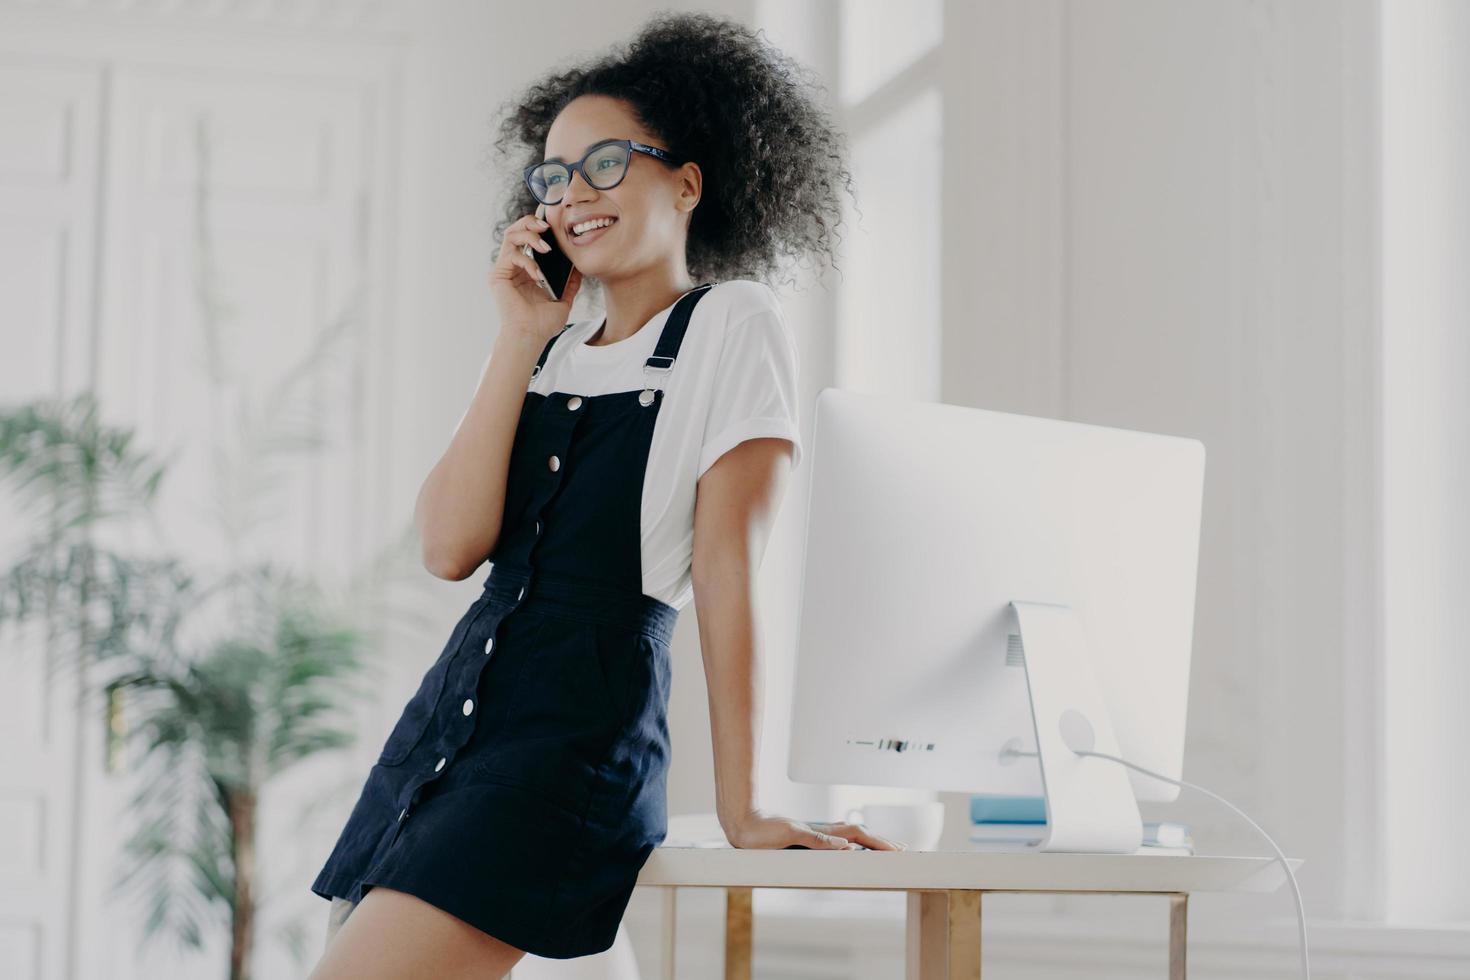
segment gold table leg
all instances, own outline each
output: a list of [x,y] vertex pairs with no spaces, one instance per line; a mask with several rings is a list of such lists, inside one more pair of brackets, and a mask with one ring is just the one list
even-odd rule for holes
[[[905,980],[981,980],[982,889],[951,889],[907,891]],[[725,980],[751,980],[753,927],[752,888],[748,887],[726,887]],[[1169,893],[1169,980],[1186,980],[1188,893]],[[674,916],[676,888],[665,889],[663,980],[674,979]]]
[[725,958],[724,980],[750,980],[752,967],[752,887],[727,887],[726,891]]
[[661,980],[676,980],[675,940],[676,936],[677,887],[663,886],[661,914],[662,920],[662,939],[663,945],[661,971]]
[[981,980],[981,890],[954,889],[949,890],[910,890],[907,895],[906,952],[906,980]]
[[1186,953],[1188,893],[1174,893],[1169,895],[1169,980],[1186,980]]

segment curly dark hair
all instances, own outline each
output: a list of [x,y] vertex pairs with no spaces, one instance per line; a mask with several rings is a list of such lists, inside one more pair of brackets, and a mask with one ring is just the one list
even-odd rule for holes
[[[695,282],[753,279],[768,282],[787,256],[834,252],[829,232],[843,222],[838,181],[856,198],[846,161],[847,137],[831,123],[814,91],[825,91],[812,73],[741,24],[702,13],[661,12],[651,17],[632,40],[585,64],[555,70],[500,106],[496,155],[510,164],[496,168],[507,176],[506,211],[494,229],[498,241],[512,222],[538,207],[521,177],[524,168],[541,161],[548,129],[564,107],[580,95],[597,94],[625,100],[636,119],[672,151],[698,164],[703,176],[700,203],[692,212],[686,245],[686,265]],[[588,275],[584,289],[596,281]]]

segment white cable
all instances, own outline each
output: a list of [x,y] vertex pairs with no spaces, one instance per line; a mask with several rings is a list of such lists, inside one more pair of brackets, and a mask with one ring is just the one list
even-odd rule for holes
[[1242,810],[1223,796],[1184,780],[1169,778],[1105,752],[1093,752],[1082,749],[1071,749],[1079,755],[1094,755],[1098,758],[1109,758],[1115,763],[1136,769],[1145,776],[1151,776],[1177,786],[1186,786],[1190,789],[1197,789],[1206,796],[1212,796],[1237,813],[1263,836],[1276,854],[1276,860],[1281,862],[1291,886],[1292,895],[1297,901],[1297,936],[1301,946],[1301,980],[1311,980],[1311,967],[1307,961],[1307,914],[1301,903],[1301,890],[1297,885],[1297,876],[1291,873],[1291,865],[1286,864],[1286,856],[1270,836]]
[[1078,755],[1108,759],[1157,779],[1204,793],[1228,806],[1254,827],[1270,844],[1287,875],[1294,895],[1298,920],[1302,980],[1310,980],[1310,972],[1304,908],[1298,884],[1284,854],[1271,837],[1254,820],[1233,804],[1209,790],[1186,781],[1175,780],[1112,755],[1093,751],[1072,749]]

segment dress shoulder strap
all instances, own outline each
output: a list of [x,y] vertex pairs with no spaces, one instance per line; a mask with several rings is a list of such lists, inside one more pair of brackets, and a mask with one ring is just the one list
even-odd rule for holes
[[552,348],[561,335],[574,325],[568,322],[561,330],[546,343],[530,376],[530,381],[534,381],[539,374],[543,366],[547,359]]
[[[646,375],[653,371],[668,372],[672,370],[694,308],[716,283],[711,282],[696,286],[678,300],[665,323],[655,346],[654,353],[646,359],[644,369]],[[654,402],[656,390],[660,390],[650,377],[639,395],[639,402],[646,407]]]

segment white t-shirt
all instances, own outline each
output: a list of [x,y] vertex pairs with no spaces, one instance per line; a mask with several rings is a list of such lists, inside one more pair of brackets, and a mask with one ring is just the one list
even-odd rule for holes
[[589,347],[585,342],[602,326],[603,316],[577,321],[558,336],[540,373],[527,389],[544,394],[560,391],[588,396],[643,389],[647,378],[665,391],[652,436],[641,501],[642,591],[680,610],[692,597],[693,520],[697,479],[725,452],[747,439],[766,437],[786,438],[793,443],[793,470],[802,460],[798,405],[799,354],[797,344],[772,288],[751,279],[717,282],[695,306],[671,372],[644,373],[644,363],[652,353],[674,304],[654,314],[636,333],[616,343]]

